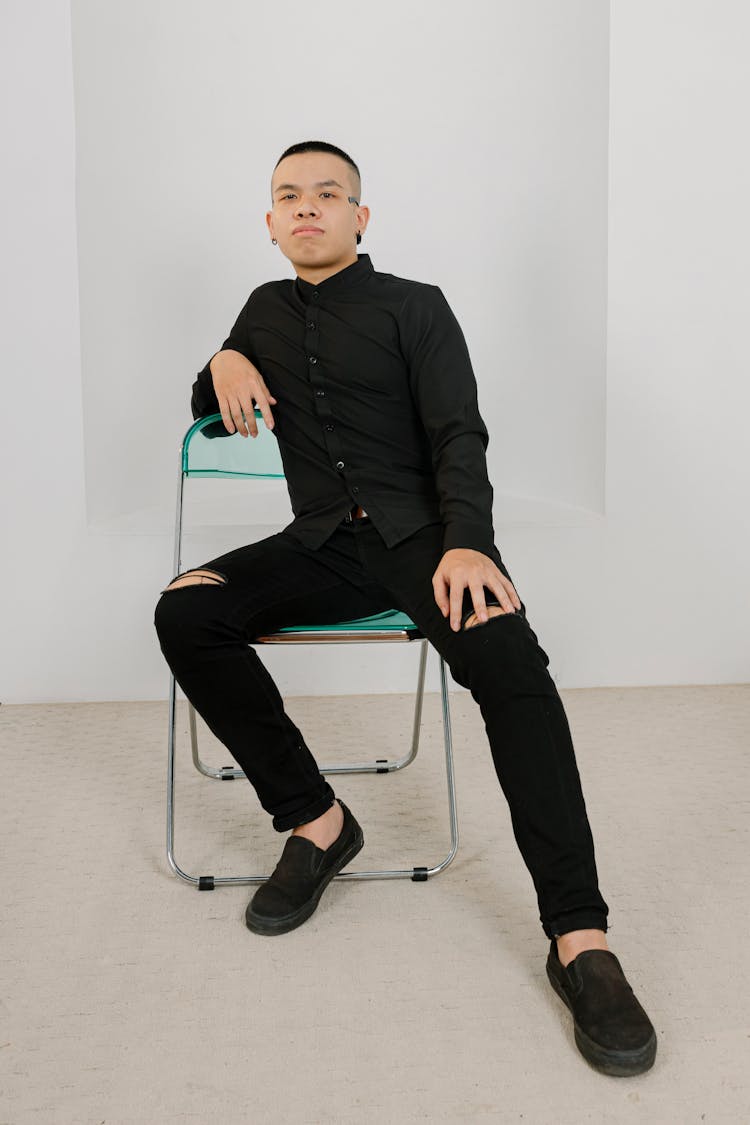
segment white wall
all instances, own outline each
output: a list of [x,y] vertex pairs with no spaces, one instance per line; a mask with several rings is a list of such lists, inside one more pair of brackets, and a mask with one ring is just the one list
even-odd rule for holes
[[[739,314],[747,308],[747,154],[740,142],[749,81],[739,52],[750,18],[740,4],[613,2],[608,47],[607,6],[597,2],[465,4],[458,28],[453,5],[385,6],[385,25],[403,10],[398,35],[382,34],[343,4],[329,6],[324,33],[310,41],[292,33],[310,8],[289,4],[282,19],[245,4],[74,4],[75,51],[66,6],[15,1],[4,8],[2,84],[15,114],[5,127],[3,192],[4,438],[3,701],[164,697],[168,675],[152,627],[153,605],[171,570],[171,517],[175,454],[194,374],[218,346],[253,285],[292,270],[271,248],[262,220],[269,172],[283,146],[311,135],[333,139],[360,161],[373,220],[363,245],[376,268],[441,284],[468,335],[488,427],[498,545],[529,610],[559,686],[737,681],[748,679],[747,507],[747,338]],[[416,653],[333,649],[312,668],[309,651],[279,653],[262,651],[283,692],[403,690]],[[147,477],[118,469],[118,453],[148,465]],[[414,175],[399,183],[391,172],[419,156]],[[326,66],[345,66],[340,89],[325,78]],[[435,241],[435,219],[450,219],[447,242]],[[399,116],[406,128],[392,136],[386,126]],[[470,194],[491,173],[490,193]]]
[[[469,5],[458,24],[430,0],[380,0],[376,19],[359,28],[350,5],[340,0],[316,20],[303,0],[293,0],[282,9],[234,0],[208,6],[200,0],[133,0],[125,5],[73,0],[73,31],[78,231],[86,485],[89,522],[100,525],[160,505],[172,520],[173,455],[164,427],[187,425],[190,382],[224,339],[251,289],[272,277],[294,276],[293,267],[271,243],[265,223],[273,166],[287,144],[310,137],[333,138],[359,162],[372,218],[361,246],[378,269],[441,284],[470,341],[484,411],[491,424],[489,470],[504,492],[602,511],[604,489],[607,167],[607,9],[595,0],[526,4],[482,0]],[[112,447],[112,421],[131,460],[126,474]],[[366,40],[368,66],[352,38]]]
[[[609,287],[607,389],[607,515],[597,609],[608,683],[738,682],[750,679],[750,595],[748,591],[750,464],[747,454],[750,393],[747,315],[750,305],[749,238],[750,154],[745,141],[750,85],[745,46],[750,32],[750,9],[738,0],[638,3],[618,1],[612,5],[611,34]],[[586,661],[577,666],[576,679],[595,682],[594,642]]]

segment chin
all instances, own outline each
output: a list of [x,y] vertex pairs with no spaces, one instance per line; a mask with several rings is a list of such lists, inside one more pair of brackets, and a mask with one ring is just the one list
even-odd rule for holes
[[291,260],[297,260],[308,263],[313,262],[317,264],[324,265],[337,260],[335,253],[332,253],[330,248],[304,246],[302,247],[293,247],[289,255]]

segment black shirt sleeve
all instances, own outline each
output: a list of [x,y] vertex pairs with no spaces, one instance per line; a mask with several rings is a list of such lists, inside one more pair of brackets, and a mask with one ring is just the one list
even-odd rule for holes
[[[212,357],[198,374],[192,388],[191,408],[194,420],[221,411],[214,388],[212,375],[210,369]],[[248,308],[252,299],[252,294],[237,317],[229,335],[219,350],[236,350],[254,363],[250,350],[250,338],[248,324]]]
[[479,412],[476,381],[463,332],[440,287],[419,283],[408,296],[401,309],[400,322],[402,349],[408,364],[410,388],[422,423],[429,439],[444,531],[443,552],[455,548],[470,548],[489,555],[494,544],[492,517],[493,488],[488,479],[485,455],[489,440],[488,432]]

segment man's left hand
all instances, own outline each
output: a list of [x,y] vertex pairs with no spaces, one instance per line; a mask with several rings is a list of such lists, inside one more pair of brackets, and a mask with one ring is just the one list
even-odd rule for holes
[[490,589],[496,596],[507,613],[521,608],[521,601],[513,585],[498,568],[489,556],[473,549],[455,548],[445,552],[432,578],[435,599],[445,618],[450,611],[450,626],[456,632],[460,627],[465,587],[469,587],[478,620],[483,623],[488,620],[488,612],[485,600],[484,586]]

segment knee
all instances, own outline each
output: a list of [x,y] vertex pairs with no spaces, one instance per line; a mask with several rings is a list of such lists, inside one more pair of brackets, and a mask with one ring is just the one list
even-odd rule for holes
[[[522,677],[530,656],[526,646],[525,613],[521,610],[506,611],[503,607],[487,600],[487,621],[479,621],[476,612],[464,612],[460,630],[455,634],[457,644],[451,670],[453,677],[461,686],[469,688],[476,698],[488,696],[497,699],[513,693],[517,679]],[[463,633],[466,637],[465,642],[458,639]]]
[[[486,622],[480,622],[476,613],[475,611],[467,616],[462,623],[462,629],[467,629],[475,627],[482,624],[486,624]],[[498,615],[502,615],[506,613],[502,606],[498,605],[488,605],[487,606],[488,619]]]
[[225,585],[227,580],[225,576],[216,571],[206,568],[196,568],[176,577],[165,589],[162,593],[164,593],[187,586],[196,585]]
[[[155,609],[154,624],[163,649],[177,642],[183,647],[190,642],[190,634],[200,622],[202,604],[208,608],[208,603],[203,601],[204,595],[212,588],[226,586],[227,578],[218,572],[203,568],[199,568],[177,576],[161,593]],[[196,599],[179,593],[192,587],[201,587],[201,599]]]
[[[466,634],[465,643],[458,642],[455,662],[451,666],[453,677],[461,686],[469,688],[476,699],[499,701],[514,696],[557,696],[555,684],[548,671],[549,657],[539,644],[537,636],[526,618],[525,607],[509,611],[487,603],[487,622],[478,622],[475,614],[466,614],[460,632]],[[491,620],[498,617],[504,618],[504,622]]]

